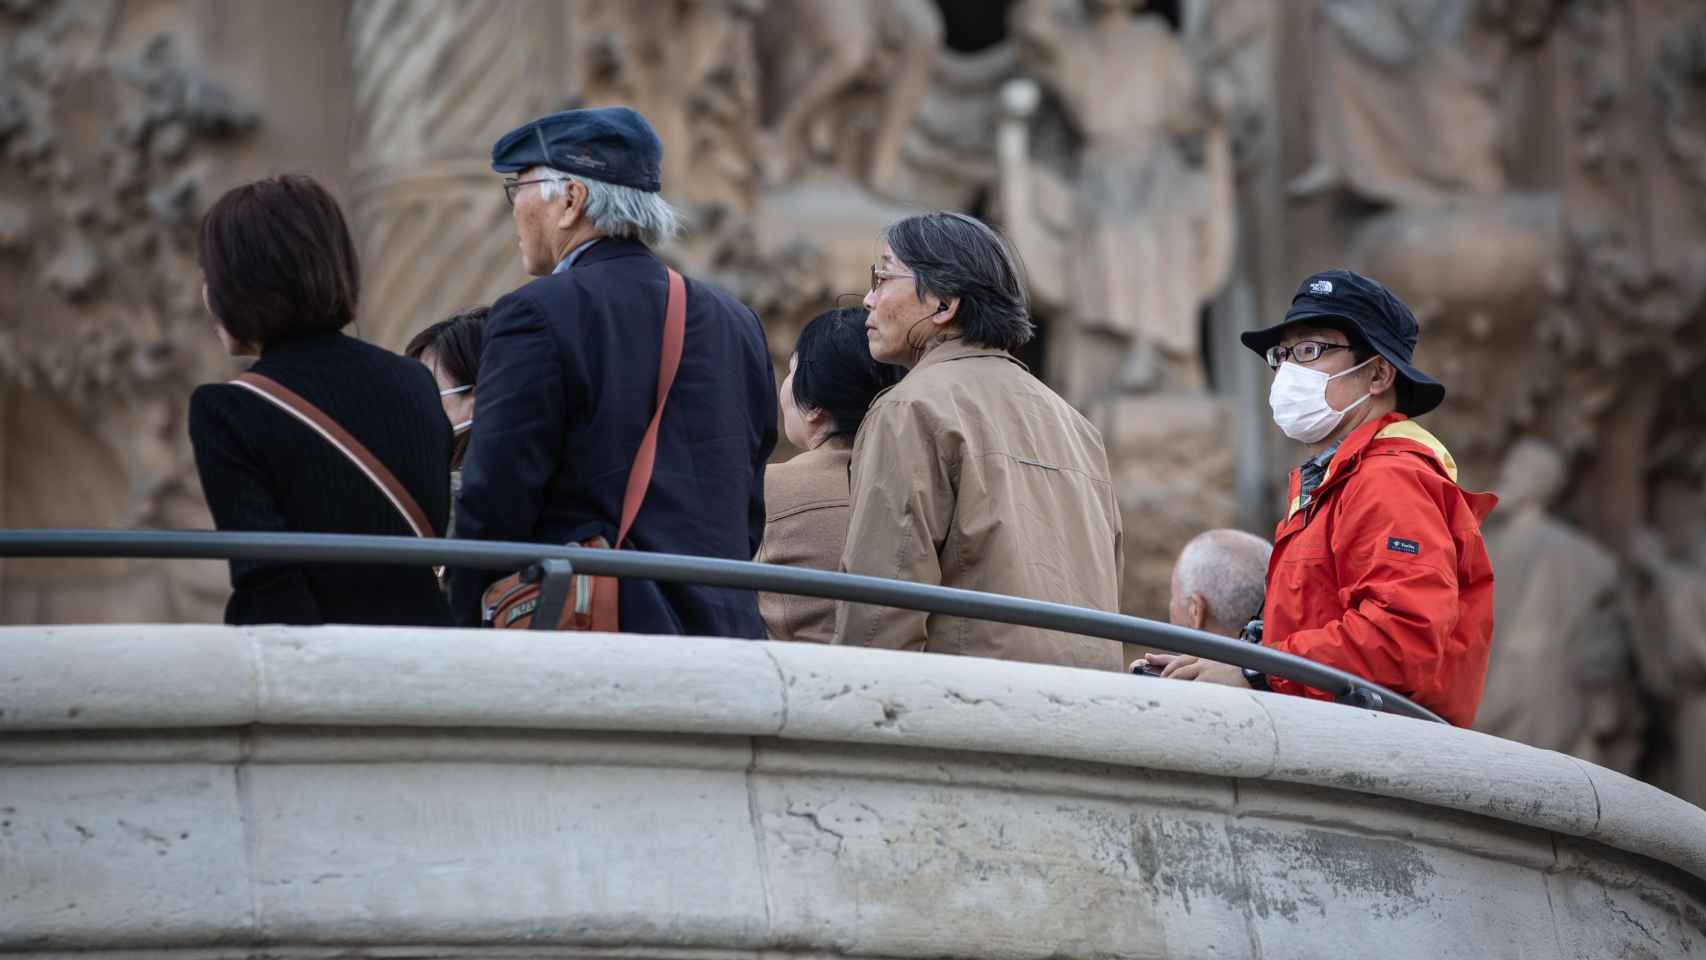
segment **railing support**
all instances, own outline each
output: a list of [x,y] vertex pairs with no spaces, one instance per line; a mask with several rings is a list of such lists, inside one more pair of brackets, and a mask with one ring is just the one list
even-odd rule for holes
[[537,606],[534,610],[530,628],[534,630],[553,630],[561,620],[561,615],[569,599],[574,576],[574,567],[569,560],[558,558],[545,558],[529,568],[529,582],[541,582]]

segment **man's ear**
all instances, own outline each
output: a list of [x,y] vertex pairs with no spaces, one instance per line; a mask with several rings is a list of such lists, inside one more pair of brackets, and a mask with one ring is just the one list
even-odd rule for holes
[[564,182],[563,196],[558,200],[563,204],[557,215],[557,228],[571,231],[583,216],[587,192],[586,187],[577,181],[569,180]]
[[1186,600],[1186,617],[1187,625],[1193,629],[1204,630],[1207,622],[1208,612],[1208,605],[1203,595],[1199,593],[1191,593]]
[[830,421],[830,414],[822,407],[810,407],[808,408],[800,408],[800,414],[803,421],[814,427],[820,426]]
[[937,312],[931,315],[930,319],[935,327],[944,327],[952,323],[957,314],[957,310],[961,300],[957,296],[942,301]]
[[1377,355],[1374,367],[1374,375],[1370,382],[1369,394],[1377,396],[1395,389],[1397,374],[1396,368],[1384,358]]

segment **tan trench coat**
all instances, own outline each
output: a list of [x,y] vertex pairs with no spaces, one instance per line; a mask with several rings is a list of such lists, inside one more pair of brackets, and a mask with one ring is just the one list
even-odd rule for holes
[[[899,384],[878,395],[858,433],[852,459],[849,530],[841,568],[847,572],[998,593],[1117,612],[1122,559],[1120,518],[1101,435],[1088,421],[1005,351],[975,347],[955,338],[931,348]],[[1122,647],[1115,641],[960,618],[858,604],[837,604],[837,643],[1115,670],[1122,669]]]
[[[766,527],[756,561],[831,571],[838,570],[846,537],[849,509],[849,462],[852,440],[838,437],[765,470]],[[834,639],[835,601],[826,599],[760,592],[758,605],[771,639],[828,643]]]

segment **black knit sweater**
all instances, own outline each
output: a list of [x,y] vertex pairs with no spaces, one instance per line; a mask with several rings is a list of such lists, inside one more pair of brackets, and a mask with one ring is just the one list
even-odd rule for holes
[[[408,525],[373,483],[320,435],[262,398],[234,385],[210,384],[199,387],[190,398],[189,429],[203,488],[217,528],[226,531],[314,532],[412,536]],[[438,401],[435,381],[423,364],[339,333],[303,337],[270,344],[251,370],[275,380],[317,406],[372,452],[413,495],[440,536],[448,518],[451,430]],[[225,612],[226,623],[448,624],[448,608],[429,567],[292,563],[242,560],[230,562],[233,592]]]

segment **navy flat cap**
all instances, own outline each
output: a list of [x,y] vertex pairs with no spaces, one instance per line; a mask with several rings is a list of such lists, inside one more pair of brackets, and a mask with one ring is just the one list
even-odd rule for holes
[[1360,336],[1374,351],[1391,363],[1408,386],[1398,392],[1398,411],[1415,418],[1437,407],[1445,397],[1444,386],[1414,366],[1411,359],[1419,336],[1419,324],[1409,307],[1377,281],[1349,270],[1333,269],[1313,274],[1301,283],[1283,320],[1269,328],[1241,333],[1240,342],[1261,356],[1280,342],[1285,327],[1304,322],[1329,327]]
[[661,143],[650,123],[639,113],[625,106],[567,110],[538,118],[504,135],[493,145],[491,165],[499,173],[516,173],[539,165],[609,183],[655,193],[661,189]]

